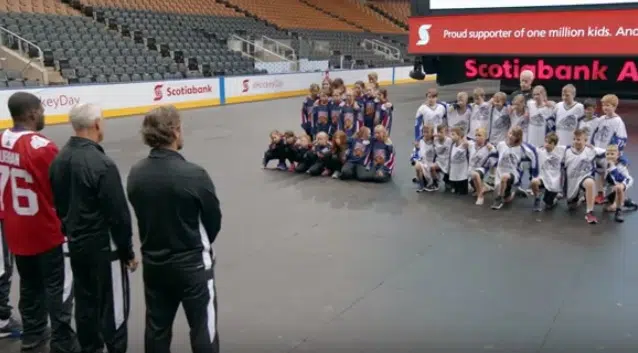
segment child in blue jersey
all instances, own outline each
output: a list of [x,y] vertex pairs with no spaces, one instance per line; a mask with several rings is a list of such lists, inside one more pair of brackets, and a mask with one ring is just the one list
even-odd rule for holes
[[317,176],[321,175],[323,176],[330,175],[326,169],[326,164],[330,159],[331,151],[331,147],[328,134],[324,132],[319,132],[316,136],[313,148],[312,150],[314,155],[313,163],[306,173],[312,176]]
[[388,136],[390,136],[392,124],[393,114],[393,110],[394,108],[392,104],[388,99],[388,93],[386,89],[379,89],[377,93],[376,105],[376,109],[374,122],[374,126],[381,125],[386,129]]
[[345,100],[341,103],[340,108],[340,123],[339,121],[340,130],[344,131],[349,138],[353,137],[359,130],[363,125],[363,118],[361,112],[360,105],[356,102],[354,92],[353,90],[347,90],[345,96]]
[[330,116],[330,120],[333,130],[344,130],[340,122],[341,112],[342,95],[338,92],[332,92],[332,98],[329,105]]
[[365,92],[363,96],[362,103],[363,117],[365,126],[372,130],[374,129],[374,124],[376,108],[376,91],[372,85],[368,84],[365,88]]
[[294,148],[296,165],[294,169],[296,173],[306,173],[310,167],[314,162],[314,157],[312,149],[313,147],[310,136],[303,134],[298,137]]
[[374,130],[374,138],[371,142],[371,153],[372,157],[370,163],[369,168],[372,173],[363,173],[358,175],[359,180],[364,181],[371,181],[379,183],[383,183],[388,182],[391,178],[395,162],[394,148],[385,128],[381,125],[377,125]]
[[366,177],[370,172],[367,167],[370,161],[371,144],[370,137],[370,129],[364,126],[360,128],[354,137],[348,140],[348,151],[346,160],[341,170],[340,180],[346,180],[357,179],[361,176]]
[[286,170],[287,168],[285,160],[286,160],[286,149],[283,136],[281,132],[277,130],[275,130],[270,133],[270,143],[268,149],[265,151],[263,159],[262,166],[265,169],[270,161],[275,159],[279,160],[279,165],[278,163],[277,169],[282,170]]
[[309,90],[309,94],[304,100],[302,105],[301,116],[301,128],[305,131],[307,135],[312,136],[313,120],[313,108],[319,96],[320,88],[318,84],[311,84]]
[[326,169],[332,171],[332,178],[337,179],[340,177],[342,167],[346,160],[348,151],[348,138],[344,131],[337,131],[333,137],[331,154],[329,160],[326,161]]
[[329,96],[327,91],[322,91],[319,96],[319,99],[316,103],[313,108],[313,128],[312,130],[314,138],[318,133],[323,132],[330,136],[332,128],[330,119],[330,115]]
[[622,212],[624,207],[632,210],[636,210],[638,206],[626,197],[627,190],[633,185],[633,179],[630,175],[625,161],[621,161],[620,156],[620,148],[616,145],[609,145],[606,150],[606,156],[607,166],[605,180],[611,191],[606,198],[608,204],[604,211],[615,213],[615,218],[616,222],[623,222],[624,218]]

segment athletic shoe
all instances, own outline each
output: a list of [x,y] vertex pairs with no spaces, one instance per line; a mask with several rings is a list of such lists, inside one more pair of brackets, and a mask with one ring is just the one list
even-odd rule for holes
[[289,168],[287,167],[285,162],[281,162],[283,163],[279,163],[277,167],[278,170],[285,171]]
[[551,204],[547,204],[546,202],[545,206],[545,210],[550,210],[556,207],[558,203],[557,202],[555,199]]
[[621,209],[617,209],[615,213],[615,218],[614,216],[615,221],[620,223],[624,222],[624,217]]
[[30,338],[26,340],[23,338],[21,346],[21,351],[31,351],[42,346],[43,345],[50,339],[51,333],[49,328],[47,328],[47,330],[42,335],[42,336],[35,338]]
[[630,199],[626,199],[622,208],[624,212],[625,211],[634,211],[638,210],[638,204],[637,204]]
[[527,198],[528,196],[528,194],[526,190],[521,187],[518,187],[514,192],[515,196],[519,196],[523,198]]
[[439,190],[439,186],[440,185],[432,183],[434,184],[429,185],[424,188],[425,191],[430,192],[434,192]]
[[503,197],[499,196],[497,196],[491,206],[492,209],[495,210],[501,209],[504,206],[504,202]]
[[295,172],[296,170],[296,168],[295,163],[291,163],[291,164],[288,169],[289,172]]
[[339,179],[339,178],[341,174],[339,171],[335,171],[332,175],[332,178],[335,179]]
[[587,223],[592,224],[597,224],[598,222],[597,218],[594,216],[592,212],[587,212],[585,216]]
[[419,182],[417,178],[415,176],[412,180],[413,183],[418,183]]
[[23,329],[21,323],[20,323],[12,317],[8,319],[3,321],[0,327],[0,339],[7,338],[17,338],[21,336]]
[[604,204],[606,201],[606,199],[603,193],[598,193],[595,198],[595,204]]
[[535,198],[537,199],[534,199],[533,209],[535,212],[539,212],[543,210],[542,203],[541,205],[541,200],[539,198]]
[[482,197],[479,198],[478,197],[475,203],[477,205],[483,205],[484,203],[484,198]]

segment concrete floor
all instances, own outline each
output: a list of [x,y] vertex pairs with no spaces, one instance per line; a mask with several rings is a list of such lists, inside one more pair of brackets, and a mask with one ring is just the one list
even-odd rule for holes
[[[415,193],[408,158],[411,148],[414,114],[430,84],[422,83],[390,88],[396,112],[392,137],[400,158],[393,182],[385,185],[350,183],[260,169],[260,159],[271,129],[298,129],[300,98],[230,106],[185,112],[186,142],[184,156],[206,167],[216,184],[224,212],[223,229],[215,245],[218,257],[219,320],[222,352],[459,352],[547,353],[638,352],[638,240],[636,215],[628,215],[625,224],[617,224],[605,215],[596,227],[585,223],[582,210],[570,214],[563,206],[550,213],[531,213],[531,200],[517,200],[512,207],[498,211],[474,205],[468,197]],[[105,147],[125,176],[133,163],[148,154],[138,135],[139,118],[108,120]],[[143,352],[144,305],[140,270],[131,276],[132,288],[129,352]],[[173,353],[189,352],[187,324],[181,311],[175,324]],[[61,145],[70,135],[70,126],[52,126],[44,133]],[[1,353],[18,352],[18,341],[0,344]],[[441,99],[452,99],[460,87],[442,89]],[[638,156],[638,144],[630,143],[628,156]],[[17,304],[17,279],[11,300]]]

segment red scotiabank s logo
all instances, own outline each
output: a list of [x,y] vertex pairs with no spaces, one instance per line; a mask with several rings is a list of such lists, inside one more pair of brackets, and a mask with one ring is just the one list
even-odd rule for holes
[[244,93],[248,92],[250,87],[249,85],[250,81],[249,79],[246,79],[242,81],[242,91],[240,92]]
[[159,101],[162,100],[163,96],[163,90],[162,92],[163,86],[163,84],[159,84],[154,87],[154,95],[155,95],[153,100],[155,101]]

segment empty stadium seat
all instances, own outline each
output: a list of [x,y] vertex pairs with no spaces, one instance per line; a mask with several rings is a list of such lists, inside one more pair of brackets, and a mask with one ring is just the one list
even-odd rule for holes
[[405,26],[408,24],[408,19],[410,15],[410,1],[383,0],[374,0],[368,2],[369,5],[379,10],[398,21],[402,22]]
[[359,0],[302,0],[302,1],[329,13],[335,16],[372,32],[381,33],[406,33],[404,29],[400,28],[362,4]]

